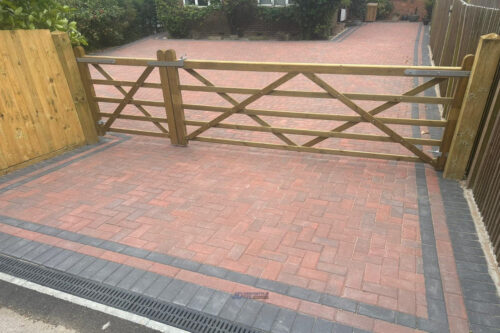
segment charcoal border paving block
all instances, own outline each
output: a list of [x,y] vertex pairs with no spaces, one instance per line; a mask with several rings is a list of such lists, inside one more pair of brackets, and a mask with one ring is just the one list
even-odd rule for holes
[[434,279],[429,277],[425,279],[426,292],[426,296],[430,298],[441,300],[444,300],[444,298],[442,286],[442,281],[437,279]]
[[136,282],[145,272],[145,271],[140,269],[134,268],[131,272],[120,281],[117,286],[124,289],[130,289]]
[[114,273],[121,265],[121,264],[114,262],[110,261],[93,276],[92,275],[92,279],[99,282],[103,282],[103,281]]
[[396,312],[396,324],[397,324],[412,328],[416,328],[417,324],[417,318],[414,316],[409,314],[398,312]]
[[287,294],[287,292],[289,288],[289,286],[283,283],[275,281],[264,279],[258,279],[256,284],[255,286],[259,288],[265,289],[271,291],[277,292],[283,294]]
[[353,328],[350,327],[342,324],[337,323],[333,323],[333,328],[332,332],[335,333],[351,333],[353,332]]
[[[315,320],[312,332],[315,333],[326,333],[330,332],[331,333],[333,330],[333,323],[320,318],[319,318]],[[352,330],[348,332],[350,333]]]
[[430,321],[434,321],[448,324],[447,311],[446,306],[444,301],[442,300],[430,299],[431,298],[427,299],[427,307]]
[[159,276],[144,292],[145,295],[155,298],[159,298],[158,297],[167,286],[171,283],[173,279],[169,277],[163,276]]
[[437,333],[448,332],[449,328],[448,324],[437,322],[422,318],[417,318],[417,329],[423,330],[432,333]]
[[272,332],[279,333],[287,333],[291,332],[292,327],[294,323],[297,313],[293,311],[287,309],[281,308],[273,326]]
[[84,255],[82,258],[73,265],[66,270],[66,272],[72,274],[77,275],[88,266],[97,260],[97,258],[89,256]]
[[98,246],[103,249],[108,250],[115,252],[121,253],[126,247],[127,246],[114,242],[108,241],[104,241]]
[[75,264],[77,262],[83,259],[84,255],[76,252],[73,252],[72,254],[63,261],[62,262],[55,265],[54,268],[63,271],[65,271]]
[[174,258],[170,264],[170,265],[178,268],[196,272],[199,268],[201,264],[190,260],[179,258]]
[[146,259],[159,263],[167,265],[170,265],[174,258],[169,256],[154,252],[150,252],[147,256]]
[[298,298],[309,301],[315,302],[319,302],[322,296],[322,294],[316,291],[308,289],[295,286],[290,286],[288,290],[287,295],[293,297]]
[[19,241],[20,239],[21,238],[14,236],[12,236],[8,238],[7,239],[0,243],[0,250],[4,251],[3,250],[8,248],[12,245]]
[[214,292],[214,290],[207,288],[201,287],[196,293],[187,305],[187,307],[192,309],[194,310],[201,311],[206,305],[210,299]]
[[64,250],[62,248],[54,247],[50,246],[49,250],[32,259],[33,262],[38,263],[43,265],[58,254]]
[[139,258],[143,259],[148,257],[148,255],[152,252],[143,249],[127,246],[120,252],[123,254]]
[[256,320],[257,316],[259,313],[263,305],[263,303],[250,299],[248,299],[243,306],[240,311],[235,321],[239,323],[241,323],[248,326],[252,326]]
[[215,277],[224,279],[228,272],[226,269],[210,265],[205,264],[201,264],[197,272],[203,274]]
[[141,277],[141,278],[137,280],[135,284],[130,288],[130,290],[138,293],[142,293],[152,285],[158,277],[158,274],[153,273],[148,271],[146,271]]
[[98,271],[104,268],[108,262],[105,260],[97,258],[97,259],[81,271],[78,275],[82,276],[83,277],[91,279],[92,278],[96,275]]
[[77,233],[64,230],[58,234],[57,233],[57,237],[66,239],[67,240],[71,241],[78,242],[83,236]]
[[79,242],[83,243],[83,244],[96,247],[100,247],[100,246],[105,240],[92,237],[85,235],[83,235],[79,240]]
[[357,308],[358,304],[357,302],[349,299],[347,299],[332,295],[324,294],[320,300],[321,304],[328,306],[337,308],[352,312],[355,312]]
[[159,299],[170,302],[174,299],[186,283],[180,280],[173,279],[166,287],[161,293],[158,297]]
[[198,285],[191,283],[186,283],[185,285],[179,292],[172,302],[179,305],[186,306],[194,296],[196,293],[201,287]]
[[28,253],[37,247],[40,243],[32,241],[29,243],[13,252],[12,255],[16,257],[22,258],[23,257]]
[[13,242],[2,251],[11,255],[23,247],[29,244],[31,241],[26,239],[20,238],[17,241]]
[[255,286],[258,280],[259,279],[255,277],[247,274],[244,274],[232,271],[228,271],[228,273],[225,278],[228,280],[233,282],[245,284],[251,286]]
[[470,311],[468,316],[469,320],[472,324],[475,324],[489,327],[493,328],[498,329],[500,328],[500,313],[495,316],[490,315],[486,315],[483,313],[479,313],[471,311]]
[[[2,244],[9,238],[12,237],[10,234],[8,234],[0,232],[0,244]],[[0,245],[0,248],[4,248],[2,247],[4,246]]]
[[264,303],[258,315],[257,316],[254,326],[255,327],[262,330],[266,331],[270,331],[277,316],[280,308],[276,306],[265,303]]
[[498,315],[500,312],[500,304],[496,304],[480,302],[472,300],[466,299],[465,302],[466,307],[471,311],[486,314]]
[[219,314],[220,317],[228,320],[233,321],[235,320],[238,314],[245,303],[247,299],[243,298],[230,297],[227,301],[226,303]]
[[124,265],[120,265],[116,270],[103,281],[106,284],[113,286],[117,286],[134,268],[129,266]]
[[486,291],[470,289],[462,289],[464,296],[470,299],[487,303],[499,303],[499,299],[496,290]]
[[395,311],[371,305],[363,304],[359,304],[358,311],[359,314],[371,317],[371,318],[380,319],[385,321],[394,323],[395,321]]
[[61,252],[46,262],[45,265],[49,267],[54,267],[64,261],[74,253],[75,252],[63,249]]
[[57,235],[61,233],[61,230],[49,226],[43,225],[37,231],[37,232],[52,236],[59,236]]
[[475,324],[471,324],[470,327],[470,332],[477,333],[498,333],[499,331],[498,329],[490,328],[492,327],[487,327],[480,325]]
[[297,316],[295,318],[292,328],[291,332],[303,333],[307,333],[312,332],[312,330],[314,323],[314,318],[297,312]]
[[217,316],[221,311],[225,304],[231,296],[228,294],[223,292],[217,291],[215,291],[205,307],[204,307],[203,311],[209,314]]

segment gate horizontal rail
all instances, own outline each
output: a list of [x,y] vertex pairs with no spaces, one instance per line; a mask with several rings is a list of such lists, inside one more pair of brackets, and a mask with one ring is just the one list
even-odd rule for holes
[[[271,63],[177,59],[174,51],[159,51],[157,59],[81,56],[76,59],[83,66],[94,66],[105,78],[92,78],[90,74],[84,80],[88,85],[95,86],[113,86],[121,92],[124,98],[90,95],[96,106],[95,113],[100,120],[102,116],[107,119],[102,128],[103,132],[107,131],[170,138],[174,144],[186,145],[189,140],[216,143],[294,151],[405,161],[423,161],[441,170],[446,158],[447,148],[456,124],[451,121],[376,116],[401,103],[436,104],[455,108],[460,107],[464,93],[460,91],[452,96],[439,97],[418,95],[451,78],[457,78],[466,84],[469,77],[472,63],[470,59],[460,67],[316,64],[302,63]],[[400,94],[341,93],[316,74],[330,74],[347,75],[430,78],[414,88]],[[336,114],[279,110],[253,109],[248,106],[264,96],[334,99],[340,102],[356,115]],[[196,70],[274,72],[284,75],[262,89],[237,87],[217,86]],[[401,144],[413,155],[393,154],[317,147],[316,145],[329,138],[336,138]],[[201,135],[212,128],[270,133],[282,140],[283,144],[209,137]],[[330,130],[315,130],[271,125],[260,117],[274,117],[345,122]],[[387,125],[425,126],[445,129],[442,140],[403,136]],[[213,93],[228,101],[228,106],[183,103],[183,91]],[[138,81],[116,80],[100,66],[127,66],[146,67]],[[111,127],[116,119],[145,122],[152,122],[160,129],[159,133],[134,129]],[[297,76],[305,77],[321,91],[279,90],[280,86]],[[139,88],[162,89],[164,99],[155,101],[133,98]],[[220,113],[210,120],[185,119],[185,110],[206,111]],[[386,135],[345,132],[360,123],[369,123]],[[247,115],[257,125],[239,124],[224,121],[235,114]],[[180,84],[179,70],[184,70],[202,85]],[[426,153],[420,146],[438,146],[442,153],[441,157],[435,157]],[[373,101],[383,103],[370,110],[365,110],[353,101]],[[146,107],[165,107],[166,117],[153,116],[145,108]],[[119,104],[113,112],[100,112],[99,103]],[[160,82],[145,82],[156,66],[160,72]],[[143,115],[128,115],[121,112],[128,105],[134,105]],[[313,138],[302,144],[298,144],[287,135],[299,135]],[[230,94],[247,95],[243,100],[235,100]],[[188,133],[187,126],[197,128]],[[130,87],[127,92],[123,87]]]

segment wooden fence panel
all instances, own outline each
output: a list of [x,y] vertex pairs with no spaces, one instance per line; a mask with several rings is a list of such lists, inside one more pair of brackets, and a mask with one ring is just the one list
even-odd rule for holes
[[[475,54],[478,43],[479,37],[491,33],[495,33],[500,34],[500,2],[493,0],[471,0],[469,3],[462,0],[436,0],[432,19],[430,44],[435,64],[439,66],[457,66],[462,63],[464,57],[468,54]],[[456,87],[457,80],[451,80],[446,84],[444,83],[440,85],[440,93],[444,96]]]
[[500,263],[500,205],[498,204],[500,201],[500,113],[500,85],[497,80],[496,88],[490,105],[488,114],[476,154],[471,167],[468,177],[468,186],[472,189],[476,203],[479,209],[493,245],[497,259]]
[[18,30],[14,31],[0,31],[0,74],[2,78],[0,82],[0,134],[0,174],[27,164],[53,155],[59,152],[85,143],[85,139],[59,57],[48,30]]

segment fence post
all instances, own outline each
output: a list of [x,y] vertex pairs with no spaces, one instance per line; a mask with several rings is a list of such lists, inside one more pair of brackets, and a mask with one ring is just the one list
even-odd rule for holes
[[465,95],[458,120],[444,172],[444,177],[454,179],[460,180],[464,177],[473,147],[474,143],[485,108],[487,100],[493,81],[496,70],[500,60],[500,36],[493,33],[487,35],[481,36],[475,58]]
[[[171,66],[160,66],[159,69],[161,82],[167,117],[170,138],[173,145],[187,146],[188,142],[186,135],[186,129],[184,111],[182,104],[182,95],[178,85],[180,84],[179,77],[178,68]],[[174,50],[160,51],[157,51],[157,61],[163,61],[172,62],[177,60],[176,54]]]
[[[462,77],[458,82],[454,95],[454,98],[448,113],[447,118],[448,122],[443,133],[442,143],[440,150],[441,155],[438,159],[437,164],[437,169],[442,170],[444,168],[456,128],[460,112],[468,82],[469,82],[469,77]],[[463,59],[462,66],[462,70],[466,71],[470,71],[473,65],[474,57],[473,55],[468,55]]]
[[96,123],[92,114],[86,95],[85,89],[82,81],[80,77],[79,71],[68,35],[67,33],[61,32],[52,32],[52,38],[69,87],[81,126],[86,139],[87,144],[93,144],[98,142],[98,137]]
[[[96,95],[95,92],[94,87],[91,80],[92,80],[88,64],[84,63],[77,63],[80,76],[86,95],[88,103],[90,108],[94,123],[97,129],[98,135],[102,136],[106,134],[98,124],[101,119],[99,107],[98,103],[94,99]],[[85,52],[83,47],[79,46],[74,48],[74,53],[75,57],[85,57]]]

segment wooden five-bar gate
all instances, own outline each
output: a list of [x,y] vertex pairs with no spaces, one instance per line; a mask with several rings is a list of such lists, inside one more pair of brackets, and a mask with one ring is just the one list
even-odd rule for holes
[[[315,153],[396,160],[425,162],[438,169],[443,169],[450,149],[466,91],[474,75],[471,71],[475,58],[472,54],[465,58],[461,67],[354,65],[213,61],[178,59],[174,50],[158,51],[156,59],[121,58],[84,55],[83,48],[76,48],[76,54],[79,68],[95,121],[99,123],[99,128],[101,135],[109,131],[169,138],[174,145],[186,145],[190,140],[236,145]],[[365,76],[406,77],[424,77],[423,83],[399,95],[383,94],[342,93],[317,74],[331,74]],[[339,101],[350,110],[354,111],[355,115],[253,109],[248,107],[264,96],[319,98],[331,98]],[[199,70],[265,72],[281,73],[279,78],[259,89],[217,86],[201,74]],[[410,151],[412,155],[394,154],[319,147],[315,145],[329,138],[337,138],[396,143]],[[401,103],[440,104],[449,110],[447,119],[436,120],[392,117],[381,117],[381,113]],[[330,120],[343,122],[330,130],[315,130],[273,126],[264,120],[264,116],[300,119]],[[271,133],[283,143],[272,143],[203,136],[210,128],[216,128]],[[184,104],[182,91],[208,92],[217,94],[229,103],[227,107],[197,104]],[[435,139],[403,136],[391,125],[425,126],[443,128],[442,139]],[[116,81],[102,65],[132,66],[143,67],[142,73],[136,81]],[[424,91],[450,79],[458,81],[457,88],[451,97],[419,96]],[[320,88],[321,92],[278,89],[284,84],[300,74]],[[152,122],[159,132],[113,127],[117,119]],[[135,94],[141,87],[159,89],[163,91],[163,101],[134,99]],[[221,113],[213,119],[205,121],[185,119],[184,109],[216,112]],[[124,98],[96,96],[94,85],[114,86]],[[378,135],[345,131],[361,123],[369,123],[386,135]],[[228,123],[224,121],[236,114],[244,114],[254,121],[256,125]],[[202,84],[188,85],[181,83],[179,73],[182,69]],[[160,117],[154,116],[147,110],[147,106],[164,107],[166,116]],[[357,100],[382,102],[378,106],[368,110],[360,106]],[[314,137],[303,144],[297,144],[289,135],[301,135]],[[156,67],[159,71],[160,83],[145,82]],[[142,115],[129,115],[121,113],[128,105],[134,105]],[[102,112],[99,103],[113,103],[117,105],[113,112]],[[240,102],[229,94],[247,95]],[[100,80],[90,74],[96,70],[103,76]],[[439,151],[432,152],[422,146],[439,147]],[[196,128],[189,132],[187,126]]]

